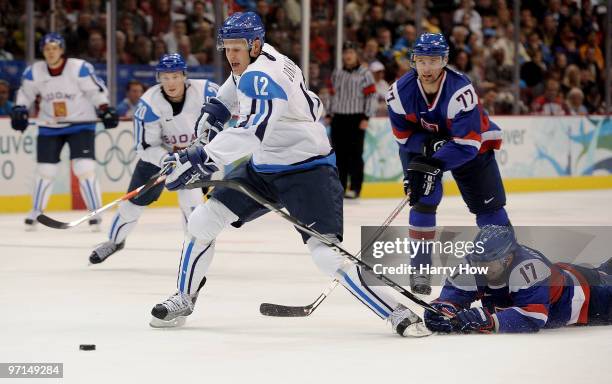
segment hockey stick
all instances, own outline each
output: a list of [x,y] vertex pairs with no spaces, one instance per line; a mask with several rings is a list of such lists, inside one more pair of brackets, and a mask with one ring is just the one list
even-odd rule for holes
[[[313,313],[316,308],[320,305],[339,284],[338,280],[334,279],[324,291],[317,297],[313,303],[305,306],[287,306],[278,304],[266,303],[262,303],[260,306],[260,313],[265,316],[282,317],[306,317]],[[378,229],[366,244],[355,256],[358,257],[375,242],[397,216],[409,201],[409,197],[405,197]]]
[[276,213],[291,223],[305,233],[317,239],[343,256],[349,259],[366,270],[370,271],[374,277],[383,282],[416,304],[423,308],[446,318],[450,317],[432,306],[398,284],[384,275],[378,274],[374,271],[372,267],[347,251],[337,243],[332,241],[276,206],[245,185],[233,180],[207,180],[205,181],[198,181],[186,187],[190,189],[207,186],[218,187],[224,187],[241,192],[266,208]]
[[28,122],[28,125],[60,125],[81,124],[94,124],[102,122],[102,120],[100,119],[96,119],[94,120],[88,120],[78,121],[80,120],[72,121],[67,120],[49,121],[41,121],[37,120]]
[[113,207],[123,201],[139,197],[161,182],[165,180],[166,175],[164,173],[170,167],[167,165],[156,174],[151,177],[147,183],[129,192],[117,199],[107,204],[102,207],[90,212],[86,215],[76,220],[69,222],[64,222],[56,220],[44,214],[40,214],[37,218],[37,221],[48,227],[58,229],[68,229],[76,226]]
[[[37,215],[37,221],[48,227],[58,229],[66,229],[74,227],[111,208],[123,201],[134,198],[138,198],[144,194],[152,188],[165,180],[166,176],[165,174],[172,164],[168,164],[154,175],[143,185],[125,194],[119,198],[99,208],[76,220],[69,222],[64,222],[56,220],[44,214]],[[204,138],[208,131],[206,129],[202,134],[195,139],[192,143],[183,149],[189,148]]]

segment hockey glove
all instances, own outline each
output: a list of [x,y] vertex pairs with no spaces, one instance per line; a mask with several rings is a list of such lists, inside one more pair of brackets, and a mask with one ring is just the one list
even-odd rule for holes
[[421,197],[425,197],[433,194],[437,184],[442,177],[443,171],[443,162],[434,158],[429,158],[422,156],[415,156],[409,163],[405,173],[404,182],[404,190],[406,194],[409,194],[410,206],[415,205]]
[[25,131],[29,124],[28,120],[29,116],[28,110],[25,106],[17,105],[12,108],[10,116],[11,118],[11,126],[14,130],[21,131],[21,132]]
[[213,97],[209,102],[205,103],[201,110],[201,114],[196,122],[196,137],[200,137],[201,134],[207,132],[201,140],[204,145],[208,144],[218,133],[222,131],[226,122],[230,120],[231,114],[228,108],[218,99]]
[[102,121],[106,129],[111,129],[117,127],[119,121],[119,117],[116,109],[105,104],[104,104],[99,107],[98,116]]
[[422,152],[425,157],[430,157],[437,152],[440,148],[447,143],[447,140],[436,136],[434,136],[424,141]]
[[[429,310],[425,310],[424,315],[425,326],[433,332],[450,333],[455,330],[452,324],[450,319],[444,316],[439,315]],[[457,312],[457,308],[451,303],[447,302],[437,302],[435,301],[431,303],[431,306],[443,313],[453,317]]]
[[458,331],[465,333],[477,332],[482,333],[491,333],[495,332],[496,324],[494,317],[485,308],[477,307],[457,312],[456,317],[456,326]]
[[167,177],[165,183],[167,190],[173,190],[183,189],[189,184],[202,180],[210,180],[213,173],[219,170],[212,160],[208,156],[203,147],[197,145],[167,156],[163,161],[162,166],[171,165],[166,173]]

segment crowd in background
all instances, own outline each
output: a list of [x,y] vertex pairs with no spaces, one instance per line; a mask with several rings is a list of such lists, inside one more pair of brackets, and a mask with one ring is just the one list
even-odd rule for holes
[[[520,109],[523,114],[567,115],[605,113],[604,96],[605,77],[604,50],[606,9],[604,0],[534,0],[521,2],[519,56],[514,58],[512,0],[437,0],[427,2],[421,25],[424,32],[443,32],[451,45],[449,65],[469,75],[481,97],[484,108],[491,114],[510,114],[515,103],[512,91],[513,67],[516,59],[520,65]],[[117,30],[116,39],[119,64],[154,64],[163,53],[180,52],[189,65],[211,65],[217,49],[213,0],[127,0],[118,2]],[[358,43],[361,63],[374,74],[379,100],[378,114],[385,115],[384,96],[389,84],[410,69],[408,50],[416,38],[415,11],[414,0],[352,0],[345,3],[345,39]],[[94,63],[104,63],[106,48],[105,27],[106,23],[105,0],[56,0],[56,30],[66,38],[68,55],[79,57]],[[253,10],[259,13],[267,29],[266,40],[299,64],[301,51],[300,35],[301,9],[299,0],[234,0],[226,3],[228,11]],[[335,64],[336,2],[327,0],[311,0],[310,87],[326,100],[330,91],[330,77]],[[25,1],[0,0],[0,60],[24,60],[26,48],[25,29]],[[36,1],[36,38],[49,31],[49,1]]]

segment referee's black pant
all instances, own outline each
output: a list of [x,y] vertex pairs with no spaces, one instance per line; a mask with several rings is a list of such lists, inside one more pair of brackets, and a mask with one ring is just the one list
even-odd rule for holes
[[338,172],[341,183],[345,191],[347,190],[347,183],[350,176],[350,190],[354,191],[358,197],[363,183],[364,171],[363,150],[364,146],[365,131],[359,128],[360,122],[365,119],[365,114],[334,114],[331,123],[331,139],[336,155]]

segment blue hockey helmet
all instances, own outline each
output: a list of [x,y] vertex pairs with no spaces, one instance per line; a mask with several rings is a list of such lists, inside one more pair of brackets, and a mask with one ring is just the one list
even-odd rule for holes
[[45,45],[50,43],[54,43],[59,45],[60,47],[61,48],[65,50],[66,46],[64,38],[60,34],[55,32],[45,34],[39,42],[39,48],[42,53],[43,50]]
[[417,39],[413,45],[412,50],[412,55],[423,56],[448,56],[449,52],[449,46],[444,36],[440,33],[422,33]]
[[227,18],[219,29],[217,39],[217,49],[220,50],[224,49],[224,45],[223,40],[228,39],[246,39],[249,49],[252,48],[255,39],[259,39],[263,47],[266,30],[259,16],[253,12],[236,12]]
[[175,53],[170,54],[164,54],[160,59],[158,63],[155,68],[157,73],[162,72],[171,72],[186,71],[187,67],[186,63],[184,59],[181,54]]
[[518,245],[513,228],[511,226],[491,225],[484,225],[474,239],[475,251],[469,255],[470,262],[481,263],[487,263],[504,259],[510,253],[516,249]]

